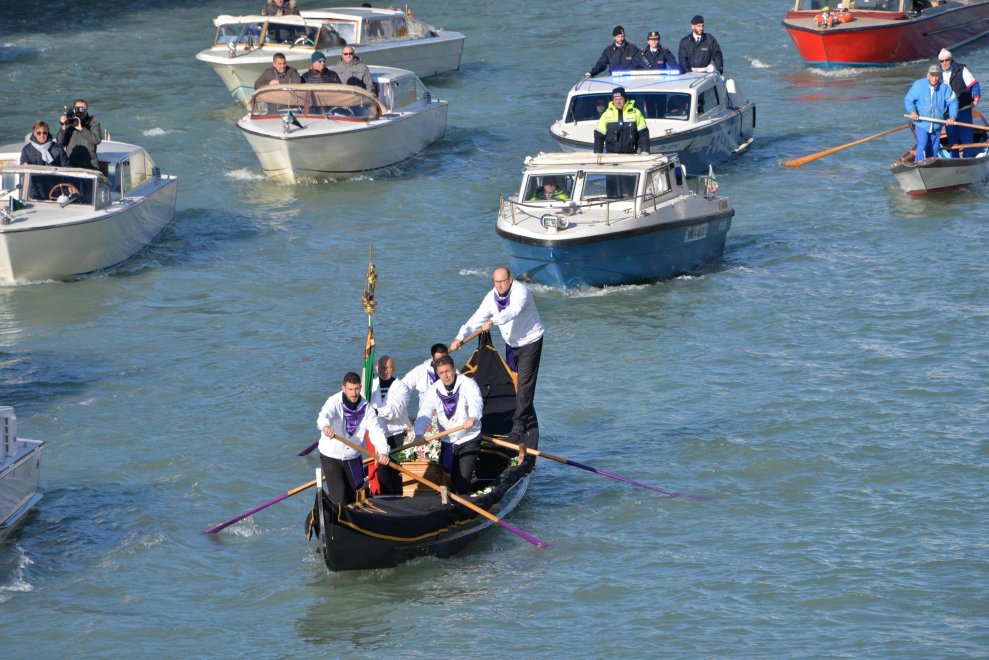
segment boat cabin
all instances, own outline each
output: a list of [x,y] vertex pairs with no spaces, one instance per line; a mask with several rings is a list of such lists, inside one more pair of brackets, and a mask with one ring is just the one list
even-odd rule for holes
[[574,123],[592,121],[596,123],[611,101],[614,87],[623,86],[626,90],[626,97],[649,120],[666,120],[672,122],[696,122],[703,121],[729,109],[729,90],[721,76],[714,74],[693,73],[681,74],[656,71],[634,71],[630,72],[617,72],[605,80],[591,79],[578,84],[571,92],[564,112],[563,123]]
[[34,165],[0,164],[0,199],[11,207],[17,204],[70,206],[74,209],[105,210],[114,202],[129,195],[145,182],[160,179],[161,175],[148,153],[142,148],[127,144],[105,141],[98,146],[99,171],[90,169]]
[[323,21],[334,29],[350,45],[371,44],[393,40],[405,40],[438,36],[429,25],[414,19],[404,11],[391,9],[355,8],[336,8],[321,10],[301,11],[302,16]]
[[330,49],[342,46],[348,42],[330,24],[317,20],[308,20],[295,15],[277,17],[271,16],[244,16],[236,17],[224,15],[214,19],[217,31],[213,47],[226,47],[233,58],[237,50],[250,51],[267,46],[282,48],[294,48],[299,47],[317,50]]

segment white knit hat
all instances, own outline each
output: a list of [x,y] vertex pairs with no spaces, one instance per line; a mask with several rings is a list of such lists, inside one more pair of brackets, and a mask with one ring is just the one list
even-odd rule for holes
[[948,59],[953,59],[951,52],[946,49],[942,49],[939,54],[938,57],[939,60]]

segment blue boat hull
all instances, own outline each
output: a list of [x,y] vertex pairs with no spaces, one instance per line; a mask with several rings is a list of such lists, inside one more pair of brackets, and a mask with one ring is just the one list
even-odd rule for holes
[[552,240],[532,239],[515,235],[498,228],[497,233],[502,239],[513,273],[544,285],[566,289],[584,286],[597,287],[660,280],[694,272],[722,256],[734,210],[725,213],[677,223],[670,223],[578,240]]

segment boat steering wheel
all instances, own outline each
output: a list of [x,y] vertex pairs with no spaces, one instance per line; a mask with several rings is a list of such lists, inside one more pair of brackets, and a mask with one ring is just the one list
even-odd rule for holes
[[341,106],[339,107],[334,107],[330,114],[334,116],[347,117],[353,117],[354,115],[353,111],[349,108]]
[[313,40],[306,36],[303,36],[298,38],[294,41],[293,45],[298,46],[313,46],[314,44]]
[[80,195],[80,191],[76,186],[64,182],[54,185],[49,192],[48,199],[51,201],[57,201],[61,195],[60,191],[64,190],[67,196]]

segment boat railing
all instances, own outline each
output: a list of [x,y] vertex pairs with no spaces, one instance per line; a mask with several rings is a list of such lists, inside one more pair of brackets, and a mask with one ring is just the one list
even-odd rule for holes
[[[513,226],[529,219],[537,219],[546,227],[545,217],[549,216],[555,219],[577,216],[589,210],[604,209],[604,219],[597,217],[583,224],[592,224],[603,221],[606,227],[621,221],[635,219],[647,212],[655,211],[659,205],[661,196],[647,194],[636,196],[602,200],[586,201],[582,203],[571,201],[566,203],[547,205],[545,201],[520,201],[500,195],[499,210],[500,215],[505,215],[505,205],[510,209],[508,215]],[[621,205],[619,210],[614,209],[615,205]]]

